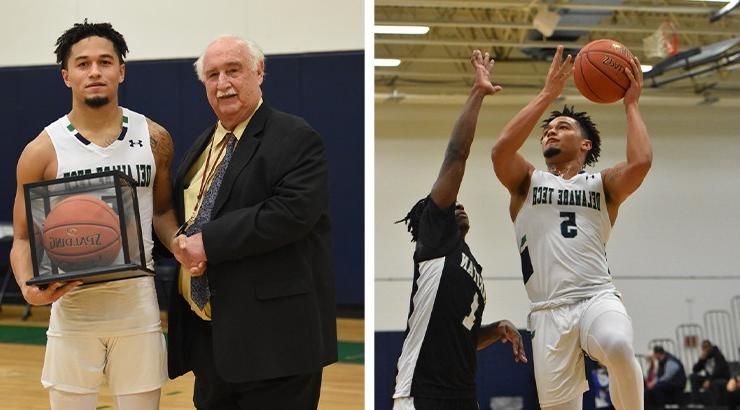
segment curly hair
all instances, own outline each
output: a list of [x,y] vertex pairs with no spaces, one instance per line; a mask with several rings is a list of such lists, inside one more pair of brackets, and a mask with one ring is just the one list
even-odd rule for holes
[[114,29],[110,23],[89,23],[86,18],[83,23],[77,23],[71,28],[67,30],[56,40],[54,53],[56,54],[56,61],[63,69],[67,69],[67,60],[73,45],[86,38],[94,36],[102,37],[111,41],[118,55],[119,61],[122,65],[124,62],[124,58],[128,52],[128,48],[124,38],[121,34]]
[[600,153],[600,145],[601,143],[600,134],[596,126],[586,112],[577,112],[574,110],[574,106],[569,107],[565,105],[563,111],[552,111],[550,117],[543,119],[542,128],[546,129],[551,121],[560,116],[564,116],[572,118],[578,123],[586,138],[590,140],[592,144],[592,146],[586,156],[585,165],[593,166],[597,163]]
[[405,223],[407,227],[408,232],[410,232],[412,237],[411,242],[415,242],[417,240],[419,221],[423,211],[431,197],[428,196],[424,198],[416,202],[416,203],[407,214],[403,219],[393,222],[396,223]]

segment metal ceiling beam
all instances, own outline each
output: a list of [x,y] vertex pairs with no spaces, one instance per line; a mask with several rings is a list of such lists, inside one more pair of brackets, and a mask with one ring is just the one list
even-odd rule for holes
[[[375,69],[375,77],[398,77],[402,78],[411,77],[422,79],[448,79],[452,80],[463,79],[471,83],[473,79],[471,73],[436,73],[413,71],[403,71],[381,70]],[[545,74],[539,75],[511,74],[495,74],[491,76],[495,82],[499,82],[503,80],[532,80],[545,81]]]
[[[542,41],[509,42],[492,39],[486,42],[481,41],[426,39],[404,39],[376,37],[375,41],[375,45],[405,45],[446,46],[469,47],[486,49],[493,46],[500,47],[525,48],[555,48],[560,45],[570,49],[578,49],[584,46],[585,43],[564,42]],[[634,44],[624,45],[632,51],[643,50],[643,45]]]
[[[385,106],[390,107],[394,104],[415,105],[453,105],[458,107],[465,102],[467,96],[463,93],[454,95],[426,94],[404,94],[401,98],[397,97],[393,98],[391,94],[376,94],[374,100],[376,108],[376,113]],[[678,94],[671,96],[643,95],[640,99],[640,106],[663,107],[695,107],[702,97],[691,94]],[[493,106],[514,105],[521,106],[530,102],[534,95],[523,94],[503,95],[487,100],[486,105]],[[564,90],[563,97],[556,103],[561,104],[567,103],[579,105],[586,104],[593,104],[575,91]],[[733,96],[723,97],[711,107],[704,107],[708,111],[718,108],[728,108],[735,109],[740,107],[740,99]]]
[[[440,1],[432,0],[375,0],[375,7],[382,7],[427,8],[451,8],[458,9],[462,8],[485,9],[527,9],[535,7],[535,3],[529,0],[523,1],[456,1],[444,0]],[[683,14],[708,14],[718,9],[704,5],[692,6],[676,6],[622,5],[596,4],[549,4],[549,8],[558,9],[581,10],[616,11],[633,11],[668,14],[672,13]]]
[[[376,53],[375,58],[396,58],[401,59],[405,62],[428,63],[451,64],[455,64],[459,63],[468,64],[469,56],[459,57],[401,57],[390,55]],[[550,63],[540,61],[527,57],[528,58],[507,59],[503,60],[507,65],[516,64],[524,64],[528,65],[545,64],[548,68]]]
[[[456,27],[473,28],[492,28],[535,29],[532,24],[496,22],[456,21],[443,22],[427,20],[379,20],[374,23],[377,25],[403,25],[458,28]],[[558,25],[555,30],[582,31],[626,32],[639,33],[654,33],[657,28],[634,26],[625,26],[614,24],[610,25],[597,26],[583,25]],[[708,35],[718,35],[735,36],[740,35],[740,30],[709,28],[679,28],[681,34]]]

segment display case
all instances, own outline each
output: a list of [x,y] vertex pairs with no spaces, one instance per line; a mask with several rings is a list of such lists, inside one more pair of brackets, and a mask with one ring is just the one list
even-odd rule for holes
[[29,239],[34,275],[26,284],[43,286],[53,282],[81,281],[88,284],[154,275],[153,271],[147,268],[140,219],[136,185],[132,178],[118,170],[32,183],[24,185],[24,190]]

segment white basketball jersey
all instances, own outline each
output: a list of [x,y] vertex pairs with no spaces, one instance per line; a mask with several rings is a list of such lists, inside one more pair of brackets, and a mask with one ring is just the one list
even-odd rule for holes
[[[107,147],[101,147],[88,140],[78,131],[65,115],[45,128],[55,149],[57,161],[57,178],[83,175],[115,170],[121,171],[132,177],[136,183],[142,235],[147,267],[153,270],[152,249],[153,183],[156,172],[155,160],[151,149],[148,125],[145,116],[122,107],[123,116],[121,135]],[[161,330],[154,280],[150,277],[143,277],[79,287],[53,303],[48,335],[55,336],[97,335],[118,336]]]
[[532,175],[528,195],[514,222],[517,241],[521,258],[523,278],[530,301],[534,303],[550,301],[573,301],[592,296],[602,291],[615,289],[608,267],[605,248],[611,229],[601,175],[582,172],[567,180],[547,172],[535,170]]

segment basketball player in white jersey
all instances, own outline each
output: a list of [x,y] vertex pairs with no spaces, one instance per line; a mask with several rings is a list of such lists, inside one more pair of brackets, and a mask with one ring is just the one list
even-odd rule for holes
[[429,195],[417,203],[403,220],[417,245],[414,255],[414,284],[411,296],[411,305],[405,339],[399,360],[394,392],[394,410],[478,410],[475,381],[476,367],[476,351],[498,340],[511,341],[515,361],[527,362],[519,332],[510,321],[502,320],[482,327],[481,320],[486,300],[482,277],[482,270],[465,241],[469,226],[467,214],[457,198],[475,131],[478,115],[484,98],[501,90],[501,86],[493,86],[488,77],[494,62],[487,53],[483,55],[476,49],[470,59],[475,71],[475,81],[469,97],[453,130],[441,169]]
[[631,82],[624,98],[627,130],[626,161],[594,174],[584,171],[585,165],[595,165],[600,151],[599,132],[586,114],[567,108],[562,112],[554,112],[544,122],[541,143],[547,170],[538,170],[517,153],[546,109],[561,93],[572,72],[572,57],[562,60],[563,47],[558,47],[542,91],[507,124],[491,151],[495,174],[511,194],[510,215],[514,223],[526,290],[532,303],[529,324],[533,334],[533,359],[540,406],[544,409],[581,409],[582,395],[588,388],[584,373],[584,352],[608,368],[610,379],[610,394],[617,410],[637,410],[643,408],[643,385],[640,368],[632,348],[633,332],[630,318],[612,281],[606,258],[605,247],[620,204],[639,187],[651,167],[652,152],[648,134],[638,107],[643,77],[636,57],[625,70]]
[[160,238],[171,238],[177,228],[172,206],[169,171],[173,150],[171,138],[165,129],[142,115],[118,106],[118,86],[125,79],[123,59],[128,51],[124,38],[107,23],[92,24],[85,22],[72,27],[59,37],[55,51],[63,79],[72,92],[72,110],[48,126],[26,146],[17,164],[17,189],[14,207],[14,237],[11,260],[16,279],[27,302],[34,305],[52,304],[42,383],[48,389],[52,410],[95,410],[97,393],[101,384],[108,383],[118,409],[129,410],[158,409],[160,389],[167,379],[165,346],[153,278],[143,277],[81,287],[79,282],[54,283],[43,289],[25,284],[33,276],[22,186],[27,183],[112,170],[120,170],[132,176],[136,181],[147,266],[152,269],[152,222]]

